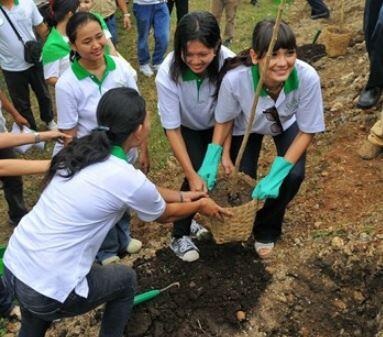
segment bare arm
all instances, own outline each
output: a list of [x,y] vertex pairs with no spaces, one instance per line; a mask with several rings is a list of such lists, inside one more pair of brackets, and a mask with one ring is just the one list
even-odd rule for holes
[[75,128],[64,130],[59,130],[61,131],[68,136],[70,137],[68,139],[64,139],[64,146],[67,146],[77,134],[77,131],[76,126]]
[[314,137],[314,134],[302,133],[304,132],[299,132],[290,146],[285,155],[284,158],[290,162],[294,164],[300,159],[303,154],[307,149],[312,141]]
[[188,180],[190,187],[191,191],[207,191],[206,185],[204,181],[199,177],[197,173],[194,169],[186,148],[186,144],[181,133],[180,127],[176,129],[166,130],[166,134],[168,138],[173,151],[177,159],[182,167],[187,180]]
[[57,77],[52,77],[47,79],[46,78],[46,83],[54,87],[55,87],[56,83],[57,83],[58,79]]
[[5,94],[4,92],[0,91],[0,100],[4,109],[5,110],[12,116],[14,120],[19,126],[23,126],[24,125],[29,126],[29,124],[27,120],[18,112],[14,106],[9,100]]
[[49,33],[49,31],[47,26],[44,22],[36,26],[35,27],[36,31],[40,37],[43,41],[44,43]]
[[31,160],[9,159],[0,160],[0,176],[18,176],[23,175],[40,174],[44,174],[49,168],[50,164],[50,160]]
[[58,139],[62,139],[67,140],[72,138],[63,133],[56,130],[51,131],[47,131],[38,133],[39,137],[36,137],[36,133],[23,133],[19,134],[5,133],[0,133],[0,148],[7,148],[27,144],[31,144],[35,143],[40,137],[40,141],[46,141]]
[[116,56],[120,56],[119,55],[111,39],[109,39],[111,38],[107,39],[107,44],[109,47],[109,51],[110,55]]
[[127,6],[125,0],[117,0],[118,7],[119,7],[123,14],[123,24],[125,29],[127,30],[131,29],[131,24],[130,17],[129,15]]
[[[222,146],[227,138],[230,134],[232,129],[233,124],[233,120],[225,123],[216,123],[214,129],[213,138],[212,142],[215,144],[221,145]],[[231,143],[231,138],[230,141]]]

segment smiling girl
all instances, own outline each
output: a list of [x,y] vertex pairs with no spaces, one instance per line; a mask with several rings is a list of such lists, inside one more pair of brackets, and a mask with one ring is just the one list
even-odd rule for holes
[[[252,194],[254,199],[266,199],[263,208],[258,211],[254,223],[255,248],[260,257],[266,257],[274,247],[274,243],[281,234],[282,224],[287,205],[294,198],[304,178],[306,151],[316,133],[324,131],[323,107],[319,75],[310,65],[297,59],[295,35],[286,23],[281,23],[279,34],[270,62],[266,70],[266,77],[256,109],[256,115],[247,146],[240,166],[240,170],[255,178],[261,146],[264,135],[271,135],[275,144],[277,155],[267,176],[258,183]],[[266,20],[256,24],[253,34],[252,48],[226,63],[221,73],[218,99],[215,115],[217,123],[214,129],[213,141],[210,145],[199,173],[211,189],[215,183],[223,141],[231,131],[233,135],[230,156],[224,155],[226,161],[234,161],[238,153],[246,128],[260,74],[265,68],[265,57],[275,22]]]
[[[229,49],[221,46],[220,30],[217,22],[213,15],[207,12],[194,12],[186,15],[181,19],[175,31],[174,44],[174,51],[168,55],[159,69],[156,79],[158,98],[158,106],[161,122],[173,151],[185,174],[185,178],[181,187],[181,191],[207,191],[206,185],[197,173],[202,161],[207,145],[211,142],[214,123],[214,111],[216,104],[216,99],[214,95],[219,71],[225,59],[235,55]],[[198,249],[190,238],[192,220],[192,216],[174,223],[173,236],[171,248],[180,259],[191,262],[199,258]],[[206,233],[206,229],[201,228],[197,223],[193,222],[193,232]]]

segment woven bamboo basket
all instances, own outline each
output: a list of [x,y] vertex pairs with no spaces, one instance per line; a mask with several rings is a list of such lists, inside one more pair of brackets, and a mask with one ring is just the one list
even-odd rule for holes
[[342,30],[335,26],[329,26],[324,29],[322,40],[325,46],[327,55],[330,57],[336,57],[345,55],[347,53],[347,49],[351,40],[352,35],[350,30],[346,29]]
[[[254,218],[258,205],[257,201],[252,200],[250,201],[238,206],[227,208],[233,213],[233,217],[224,217],[223,221],[201,215],[199,221],[210,230],[214,239],[217,244],[221,244],[233,242],[247,241],[252,232]],[[253,188],[255,185],[255,180],[243,173],[239,173],[238,178]],[[225,177],[220,171],[217,182],[217,186],[225,179],[230,179],[230,177]]]

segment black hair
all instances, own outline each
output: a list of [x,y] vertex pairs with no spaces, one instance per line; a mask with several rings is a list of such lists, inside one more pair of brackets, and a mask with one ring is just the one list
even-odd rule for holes
[[79,0],[51,0],[49,1],[50,7],[50,12],[47,21],[48,26],[52,27],[55,26],[64,19],[66,15],[70,12],[74,13],[75,14],[79,6]]
[[99,127],[93,130],[89,135],[75,139],[53,157],[50,166],[42,184],[45,188],[56,174],[69,179],[86,167],[96,163],[101,162],[109,158],[112,146],[116,145],[120,146],[140,125],[144,123],[146,115],[145,101],[136,90],[129,88],[115,88],[106,92],[100,99],[97,109],[97,119]]
[[[87,12],[77,12],[69,19],[66,28],[66,34],[70,42],[70,43],[74,44],[76,40],[77,36],[77,31],[79,27],[84,25],[89,22],[93,21],[98,23],[102,29],[102,27],[101,23],[97,16],[91,13]],[[70,60],[73,61],[77,58],[77,60],[80,56],[76,52],[72,50],[70,56]]]
[[174,81],[177,82],[179,77],[188,67],[182,59],[182,56],[186,54],[187,50],[187,43],[191,41],[199,41],[208,48],[214,48],[216,54],[214,58],[207,68],[207,75],[211,82],[216,82],[219,70],[219,59],[221,44],[220,29],[216,19],[212,14],[206,11],[196,11],[183,16],[176,28],[174,39],[174,55],[173,62],[171,66],[171,76]]
[[[252,48],[256,54],[258,59],[262,58],[266,55],[268,47],[271,41],[275,20],[263,20],[257,23],[253,31],[252,40]],[[224,64],[219,73],[217,84],[217,89],[216,93],[217,95],[224,76],[229,71],[241,65],[249,66],[253,65],[250,55],[250,48],[241,52],[235,57],[226,59]],[[280,49],[285,49],[292,50],[297,48],[295,34],[286,22],[282,21],[280,25],[278,36],[276,43],[273,50],[274,52]]]

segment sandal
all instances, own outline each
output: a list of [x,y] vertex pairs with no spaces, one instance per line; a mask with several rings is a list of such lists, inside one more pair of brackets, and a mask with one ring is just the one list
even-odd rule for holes
[[255,241],[254,246],[256,252],[261,259],[264,259],[268,257],[271,253],[274,247],[274,242],[266,243]]

